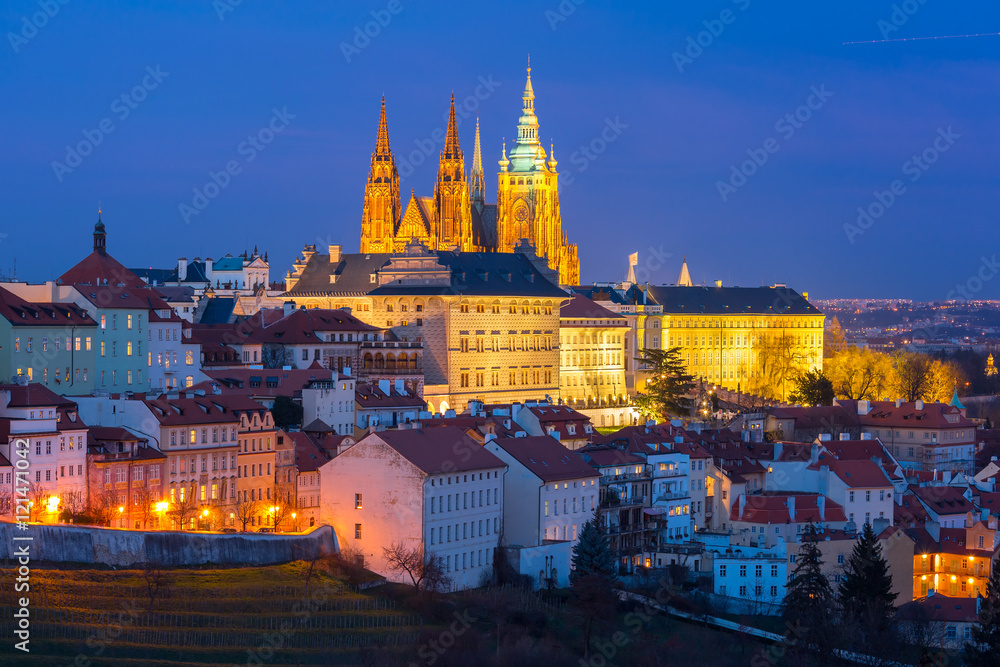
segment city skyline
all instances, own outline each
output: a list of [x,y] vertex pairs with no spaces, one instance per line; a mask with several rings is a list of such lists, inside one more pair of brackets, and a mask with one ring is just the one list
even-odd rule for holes
[[[375,145],[380,99],[385,94],[395,152],[425,159],[401,175],[400,194],[430,192],[433,184],[451,93],[455,92],[461,148],[470,157],[479,115],[487,201],[496,201],[498,161],[515,136],[528,54],[531,58],[542,146],[553,143],[559,164],[563,229],[578,243],[583,284],[622,280],[634,251],[651,284],[673,284],[686,254],[694,283],[752,286],[784,283],[817,299],[857,297],[941,300],[989,266],[988,217],[997,187],[988,179],[991,154],[999,140],[989,120],[991,78],[1000,43],[989,37],[920,42],[844,45],[847,41],[979,33],[998,13],[966,2],[947,10],[920,4],[913,14],[897,14],[891,5],[793,15],[741,1],[673,10],[643,7],[615,14],[607,3],[517,4],[500,9],[382,3],[317,9],[295,4],[279,14],[245,5],[186,3],[171,9],[81,10],[63,4],[40,28],[32,24],[38,3],[16,2],[5,13],[3,68],[22,103],[9,108],[10,141],[0,171],[9,187],[7,236],[0,243],[0,268],[32,283],[50,279],[85,254],[101,200],[112,253],[128,266],[170,267],[180,257],[236,255],[255,246],[268,250],[274,279],[284,275],[304,242],[357,248],[366,173]],[[197,215],[183,211],[232,160],[240,168]],[[48,229],[60,242],[38,258],[29,254],[38,229]],[[94,150],[71,167],[66,150],[90,136]],[[504,49],[482,49],[482,29],[497,30],[507,37]],[[256,148],[245,139],[269,126],[275,139]],[[1000,286],[990,278],[972,297],[998,298]],[[450,38],[427,41],[422,35],[431,25]],[[858,224],[860,206],[873,216],[867,227]],[[272,48],[246,48],[265,34]],[[601,34],[607,48],[591,49],[594,34]],[[419,46],[426,59],[409,57]]]

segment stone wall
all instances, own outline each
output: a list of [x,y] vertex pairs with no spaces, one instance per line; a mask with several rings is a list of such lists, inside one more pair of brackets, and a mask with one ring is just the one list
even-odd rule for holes
[[[16,524],[0,523],[0,559],[11,560],[18,548],[28,544],[31,562],[64,562],[128,566],[155,561],[166,566],[182,566],[207,564],[230,565],[265,565],[307,559],[317,554],[322,555],[339,552],[337,538],[330,526],[322,526],[305,535],[277,535],[246,533],[226,534],[133,531],[91,527],[52,525],[30,525],[26,531],[17,529]],[[32,536],[32,541],[14,541],[15,537]]]

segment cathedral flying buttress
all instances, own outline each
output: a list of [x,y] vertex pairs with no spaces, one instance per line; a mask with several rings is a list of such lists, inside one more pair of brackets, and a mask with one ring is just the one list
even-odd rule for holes
[[453,94],[444,146],[441,153],[433,197],[419,197],[412,191],[404,212],[401,205],[398,173],[389,142],[385,103],[383,98],[377,141],[366,188],[362,222],[361,253],[401,253],[414,238],[434,250],[454,249],[465,252],[513,252],[526,238],[551,269],[559,272],[559,283],[567,285],[579,285],[579,263],[576,245],[569,243],[561,228],[557,164],[552,149],[547,154],[539,139],[539,124],[534,108],[535,99],[529,66],[516,142],[508,155],[505,144],[499,165],[497,203],[486,203],[484,170],[482,164],[479,123],[477,119],[472,171],[466,172],[464,158],[459,142]]

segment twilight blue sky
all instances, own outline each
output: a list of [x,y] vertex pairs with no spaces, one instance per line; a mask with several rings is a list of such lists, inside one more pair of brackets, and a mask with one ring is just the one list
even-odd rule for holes
[[[338,243],[357,251],[364,184],[376,133],[380,95],[387,96],[390,136],[399,162],[443,127],[451,91],[461,102],[478,92],[488,196],[494,200],[501,141],[515,135],[527,53],[531,54],[541,138],[554,141],[564,181],[561,196],[564,229],[579,247],[584,282],[621,279],[629,252],[639,251],[643,279],[672,283],[686,253],[694,280],[749,286],[782,281],[817,298],[856,297],[943,298],[1000,251],[997,232],[1000,83],[1000,36],[844,46],[842,41],[879,40],[897,12],[890,38],[999,32],[1000,6],[968,0],[861,1],[814,3],[731,0],[627,3],[593,0],[483,2],[400,0],[401,12],[389,14],[389,2],[242,2],[221,16],[218,7],[238,0],[114,1],[7,0],[0,11],[0,113],[4,132],[0,153],[0,270],[34,282],[54,278],[89,251],[98,200],[102,200],[110,252],[128,266],[170,267],[179,256],[217,257],[257,246],[269,252],[273,278],[282,276],[304,243]],[[179,208],[233,159],[241,172],[187,225]],[[724,201],[717,185],[770,139],[777,152]],[[905,190],[869,228],[849,239],[848,226],[898,179]],[[243,141],[270,123],[275,107],[296,116],[251,160]],[[70,173],[52,166],[102,123],[114,127]],[[432,195],[439,144],[431,157],[404,179],[400,189]],[[799,127],[776,123],[808,102],[813,87],[834,93]],[[343,50],[374,17],[392,18],[364,48],[346,55]],[[706,29],[705,22],[722,34],[700,36],[706,46],[679,70],[674,55]],[[37,32],[25,24],[47,4],[59,10]],[[459,127],[470,166],[475,114]],[[145,79],[148,88],[132,110],[119,101]],[[982,284],[976,296],[1000,299],[999,276]],[[905,163],[926,150],[938,159],[924,171]],[[932,149],[941,129],[958,135],[940,155]],[[147,75],[147,66],[168,74],[158,83]],[[584,157],[588,144],[604,151]]]

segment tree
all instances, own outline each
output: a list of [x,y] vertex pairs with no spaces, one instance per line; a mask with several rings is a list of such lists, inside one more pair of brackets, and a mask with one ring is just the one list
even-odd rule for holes
[[290,397],[284,396],[277,396],[271,409],[271,413],[276,428],[284,430],[294,426],[298,427],[302,426],[303,414],[303,410],[302,406],[294,402]]
[[282,503],[276,500],[279,504],[274,505],[274,511],[269,513],[272,518],[272,525],[277,533],[286,518],[289,518],[293,508],[289,503]]
[[908,402],[912,402],[925,396],[930,385],[932,365],[930,359],[923,354],[906,352],[897,352],[892,358],[892,387],[896,396]]
[[892,591],[892,578],[877,537],[870,523],[866,523],[863,528],[845,568],[845,573],[838,591],[844,614],[842,622],[850,631],[844,634],[850,639],[848,643],[858,651],[874,656],[881,654],[887,645],[892,643],[894,604],[897,594]]
[[985,667],[996,664],[997,657],[1000,653],[1000,565],[994,560],[991,570],[991,574],[986,587],[986,596],[980,599],[980,605],[977,624],[972,629],[972,641],[966,644],[964,648],[964,655],[966,663],[971,667]]
[[838,318],[835,314],[831,319],[827,330],[824,337],[824,357],[827,358],[831,357],[847,348],[846,338]]
[[889,382],[892,371],[888,356],[873,351],[852,346],[836,354],[826,362],[825,371],[833,384],[836,396],[851,400],[882,400],[890,395]]
[[108,526],[116,513],[117,497],[113,490],[107,489],[91,498],[90,512],[96,524],[101,525]]
[[642,412],[650,416],[657,417],[665,421],[674,416],[687,415],[690,409],[690,401],[685,397],[691,388],[693,377],[686,373],[684,364],[681,360],[679,346],[666,350],[642,349],[636,360],[645,373],[649,374],[645,387],[645,392],[638,395],[637,402]]
[[164,593],[164,589],[171,583],[171,578],[164,569],[160,563],[153,561],[148,561],[143,564],[141,572],[149,601],[149,613],[152,613],[155,600]]
[[241,531],[246,532],[248,523],[249,525],[259,513],[261,508],[261,501],[247,495],[245,491],[237,491],[236,499],[233,506],[236,519],[241,525]]
[[438,590],[443,587],[446,577],[439,558],[432,555],[425,555],[422,547],[409,548],[402,542],[394,542],[388,547],[383,547],[383,556],[390,571],[407,576],[416,592],[426,591],[431,592]]
[[136,491],[137,501],[134,507],[135,513],[139,520],[141,520],[142,530],[146,529],[150,520],[155,514],[155,504],[159,499],[158,494],[150,489],[147,485]]
[[172,509],[170,513],[173,518],[177,523],[179,530],[184,530],[187,523],[197,512],[198,508],[197,500],[195,494],[196,488],[196,484],[193,483],[188,487],[179,486],[177,490],[177,500],[172,503]]
[[261,350],[261,360],[262,364],[265,369],[281,369],[286,365],[287,353],[285,345],[278,343],[263,343]]
[[572,569],[569,576],[571,587],[571,603],[581,618],[583,625],[584,657],[589,657],[591,639],[596,623],[613,613],[616,598],[613,588],[616,565],[608,540],[595,518],[590,519],[582,528],[577,544],[572,548]]
[[748,386],[750,392],[767,398],[785,401],[788,386],[807,366],[807,360],[792,336],[783,334],[761,333],[754,338],[751,353],[752,358]]
[[811,370],[804,373],[795,380],[796,388],[789,396],[789,402],[811,406],[827,406],[832,405],[835,395],[832,382],[820,371]]
[[787,585],[783,613],[783,617],[796,639],[796,652],[812,655],[813,659],[825,660],[829,657],[832,644],[831,630],[833,597],[828,580],[821,572],[822,561],[817,543],[817,530],[811,522],[805,529],[795,568]]

